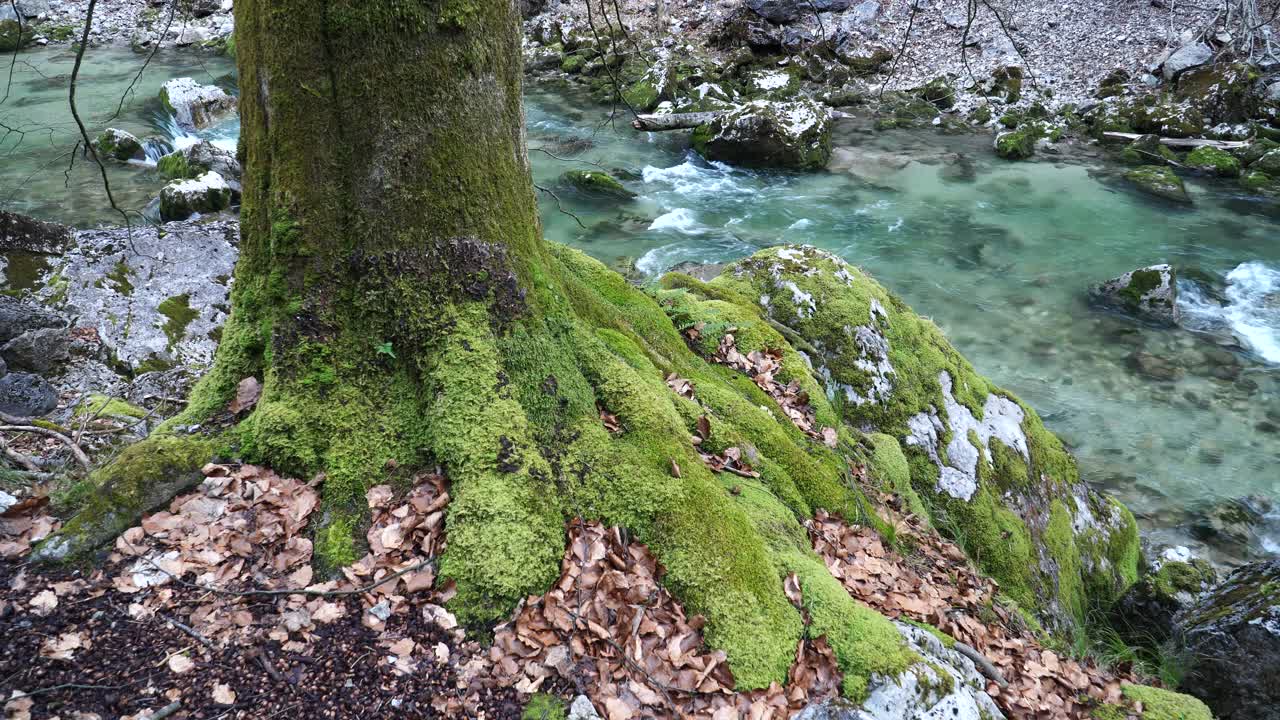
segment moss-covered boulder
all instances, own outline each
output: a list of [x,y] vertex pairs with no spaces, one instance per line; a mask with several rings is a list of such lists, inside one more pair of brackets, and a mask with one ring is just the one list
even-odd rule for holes
[[0,52],[12,52],[27,46],[32,40],[35,34],[34,29],[30,23],[25,21],[20,22],[7,3],[0,7]]
[[1180,74],[1177,83],[1176,97],[1191,103],[1214,125],[1221,123],[1240,123],[1256,117],[1262,105],[1262,94],[1255,91],[1254,86],[1261,75],[1256,67],[1245,63],[1218,63],[1194,68]]
[[1249,169],[1258,172],[1265,173],[1271,177],[1280,177],[1280,149],[1272,149],[1262,155],[1255,161],[1249,165]]
[[1240,160],[1243,166],[1248,167],[1272,150],[1280,149],[1280,143],[1267,138],[1257,138],[1242,147],[1236,148],[1231,153]]
[[123,162],[145,159],[145,152],[141,142],[137,137],[125,131],[114,128],[107,128],[95,139],[95,149],[101,157]]
[[1126,172],[1123,177],[1143,193],[1170,201],[1183,204],[1191,204],[1191,199],[1181,178],[1172,170],[1166,167],[1153,165],[1143,165]]
[[186,219],[196,214],[206,214],[220,211],[230,207],[232,196],[232,189],[222,176],[212,172],[208,172],[196,178],[172,181],[161,190],[160,197],[160,214],[162,219],[167,222]]
[[209,172],[217,173],[232,186],[233,190],[238,191],[241,174],[241,166],[234,152],[219,147],[206,140],[161,157],[157,162],[157,169],[163,178],[174,180],[197,178]]
[[[1000,581],[1003,591],[1025,608],[1033,608],[1057,625],[1080,623],[1092,603],[1104,603],[1117,596],[1136,580],[1139,550],[1135,521],[1123,505],[1091,490],[1080,478],[1073,458],[1031,409],[978,374],[933,325],[860,270],[830,254],[811,247],[787,246],[766,250],[732,265],[708,284],[684,276],[667,276],[662,283],[697,298],[703,314],[691,313],[688,322],[701,321],[701,343],[713,348],[732,327],[739,351],[747,353],[767,345],[760,321],[788,328],[811,344],[806,354],[820,385],[801,389],[832,403],[849,427],[893,437],[905,457],[909,480],[933,523],[956,539],[985,571]],[[760,316],[724,313],[728,306],[753,305]],[[885,463],[884,476],[901,478],[903,470],[892,461]],[[876,455],[895,456],[878,447]]]
[[808,99],[789,102],[777,102],[760,100],[749,102],[723,114],[710,123],[694,130],[693,147],[707,159],[748,167],[802,170],[818,170],[825,167],[831,155],[831,129],[826,108]]
[[[1160,688],[1130,684],[1124,684],[1121,689],[1124,705],[1103,707],[1112,707],[1119,711],[1115,718],[1136,717],[1140,720],[1214,720],[1214,715],[1204,703],[1197,699],[1188,695]],[[1103,720],[1106,716],[1100,713],[1095,713],[1095,717]]]
[[636,193],[629,190],[611,175],[605,172],[596,170],[571,170],[562,174],[560,180],[561,184],[574,189],[583,194],[594,198],[626,200],[635,197]]
[[1006,103],[1011,104],[1018,102],[1021,98],[1021,92],[1024,73],[1020,66],[1006,66],[997,68],[992,72],[991,81],[987,92],[987,96],[1002,97]]
[[1205,701],[1220,718],[1272,718],[1280,704],[1280,559],[1246,565],[1232,573],[1224,582],[1207,593],[1194,605],[1176,616],[1176,625],[1195,661],[1183,686]]
[[1119,159],[1123,162],[1130,165],[1140,165],[1157,164],[1162,160],[1167,163],[1173,163],[1178,162],[1177,154],[1169,147],[1160,143],[1158,135],[1147,134],[1139,137],[1123,148],[1119,154]]
[[927,102],[942,110],[949,109],[955,105],[955,90],[945,77],[938,77],[921,87],[916,93]]
[[1178,324],[1179,314],[1177,299],[1176,273],[1170,265],[1160,264],[1127,272],[1118,277],[1096,285],[1089,290],[1090,298],[1095,304],[1120,310],[1140,319],[1157,324],[1173,326]]
[[799,72],[795,69],[789,67],[785,68],[769,68],[756,70],[748,74],[742,86],[742,91],[746,96],[754,99],[787,100],[794,98],[800,90],[801,80]]
[[1241,161],[1224,150],[1208,146],[1203,146],[1190,151],[1185,160],[1186,165],[1196,170],[1221,177],[1239,177],[1241,170]]
[[1250,169],[1244,172],[1239,181],[1242,188],[1251,193],[1268,197],[1280,197],[1280,177],[1273,177],[1263,172]]
[[1045,122],[1037,120],[1027,121],[1021,118],[1014,121],[1016,129],[997,133],[993,142],[993,147],[997,155],[1007,160],[1019,160],[1031,158],[1041,140],[1054,142],[1061,138],[1062,132],[1060,128],[1056,128]]
[[1160,557],[1120,599],[1112,608],[1111,623],[1130,644],[1152,647],[1167,641],[1175,633],[1174,620],[1176,615],[1193,604],[1217,582],[1217,573],[1209,563],[1199,558],[1169,559]]

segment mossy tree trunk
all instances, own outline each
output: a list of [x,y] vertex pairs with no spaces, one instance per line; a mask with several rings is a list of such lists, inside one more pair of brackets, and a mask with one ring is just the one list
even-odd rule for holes
[[[740,688],[782,682],[803,635],[826,635],[837,653],[848,697],[864,696],[871,672],[896,673],[912,662],[891,622],[851,600],[812,552],[800,522],[820,508],[858,518],[866,510],[845,469],[857,440],[840,428],[840,453],[802,433],[751,379],[693,353],[660,305],[591,258],[542,241],[523,135],[519,17],[515,0],[239,0],[235,5],[245,168],[241,243],[230,314],[212,371],[197,386],[184,413],[94,479],[101,492],[56,541],[100,542],[156,503],[174,463],[148,466],[148,453],[163,443],[166,457],[198,466],[214,449],[302,477],[323,473],[324,518],[316,532],[317,559],[332,568],[358,557],[366,487],[407,481],[417,469],[443,467],[452,484],[442,576],[458,583],[452,608],[465,622],[486,623],[505,618],[524,595],[546,591],[558,574],[566,520],[579,516],[625,527],[651,546],[667,570],[666,582],[691,612],[706,615],[708,642],[726,651]],[[760,347],[784,348],[788,375],[804,379],[821,426],[842,427],[801,357],[751,309],[723,303],[723,312]],[[712,430],[701,449],[745,448],[763,475],[758,482],[712,474],[689,439],[705,415]],[[223,426],[238,383],[249,376],[261,380],[262,396],[247,417],[212,437],[184,435]],[[791,572],[803,579],[804,616],[786,600],[782,580]],[[671,372],[694,381],[696,401],[672,393],[663,379]],[[619,416],[623,431],[611,434],[599,421],[601,408]]]

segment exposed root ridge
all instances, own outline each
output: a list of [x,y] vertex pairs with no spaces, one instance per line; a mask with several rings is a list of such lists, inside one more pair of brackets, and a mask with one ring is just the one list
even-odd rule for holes
[[648,547],[628,541],[622,529],[575,521],[570,527],[570,543],[563,560],[561,578],[548,594],[530,599],[514,620],[498,627],[491,655],[497,675],[523,692],[532,693],[557,680],[572,681],[587,694],[605,717],[683,717],[698,718],[787,716],[808,704],[838,695],[842,678],[833,652],[824,637],[800,641],[785,689],[776,683],[763,690],[737,693],[723,651],[707,651],[701,631],[704,621],[700,616],[686,617],[684,610],[659,583],[662,571]]
[[886,546],[881,536],[872,528],[851,525],[820,511],[809,528],[815,550],[852,596],[889,617],[929,624],[931,631],[944,633],[944,644],[965,643],[986,657],[1009,683],[1003,689],[993,679],[986,689],[1009,718],[1090,718],[1092,710],[1104,703],[1122,704],[1121,683],[1138,682],[1132,674],[1108,670],[1066,658],[1043,646],[1022,616],[996,601],[998,586],[971,567],[963,551],[911,518],[896,517],[896,538],[915,547],[908,557]]

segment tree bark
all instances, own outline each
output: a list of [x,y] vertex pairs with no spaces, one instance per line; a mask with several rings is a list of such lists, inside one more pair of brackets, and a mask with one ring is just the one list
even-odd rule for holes
[[[802,635],[827,635],[844,672],[846,695],[865,694],[871,672],[897,673],[910,661],[892,624],[850,598],[812,552],[801,523],[818,507],[852,518],[866,517],[865,499],[845,478],[850,458],[801,432],[756,384],[695,353],[656,300],[579,252],[548,244],[541,237],[524,140],[518,7],[513,0],[237,0],[236,15],[244,164],[241,249],[227,322],[212,369],[194,389],[185,412],[93,476],[99,492],[40,553],[66,556],[70,544],[100,545],[185,487],[213,449],[299,477],[323,476],[323,519],[314,533],[315,559],[324,571],[360,557],[369,486],[411,482],[414,473],[442,468],[451,484],[440,578],[457,583],[451,610],[470,625],[500,621],[526,596],[546,591],[560,573],[565,522],[577,516],[623,527],[650,546],[666,570],[666,584],[693,614],[705,615],[707,642],[725,651],[740,689],[784,681]],[[766,470],[759,482],[713,474],[690,437],[709,420],[716,431],[700,448],[748,447]],[[783,337],[762,322],[751,335],[762,347],[786,349],[790,371],[807,378],[811,372]],[[250,376],[262,382],[258,403],[242,418],[227,409],[239,383]],[[791,572],[803,581],[807,615],[802,616],[783,593],[782,579]],[[807,386],[826,424],[839,426],[838,416],[812,378]],[[697,401],[674,394],[663,380],[674,373],[698,387]],[[618,417],[622,430],[612,434],[599,420],[604,410]],[[757,311],[743,304],[743,323]]]

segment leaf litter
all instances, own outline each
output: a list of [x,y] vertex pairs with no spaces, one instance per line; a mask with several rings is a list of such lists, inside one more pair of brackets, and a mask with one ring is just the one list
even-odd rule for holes
[[[311,542],[304,534],[319,505],[315,482],[304,483],[252,465],[208,465],[202,485],[122,534],[104,566],[90,574],[36,575],[14,561],[0,563],[0,632],[17,639],[0,650],[6,717],[145,718],[173,702],[181,703],[185,717],[255,717],[301,712],[320,717],[517,717],[529,692],[586,693],[603,718],[787,718],[810,703],[838,696],[841,678],[832,650],[822,637],[800,641],[785,685],[738,693],[724,654],[705,646],[702,616],[689,616],[661,585],[663,570],[647,547],[598,522],[571,521],[559,581],[545,595],[527,598],[486,647],[469,636],[445,606],[455,591],[437,582],[433,559],[444,551],[449,485],[440,473],[420,474],[406,493],[384,484],[368,490],[367,554],[328,582],[315,582]],[[891,516],[915,549],[908,558],[887,547],[876,532],[821,513],[808,524],[815,549],[852,595],[889,616],[928,622],[986,655],[1010,683],[1006,689],[989,683],[988,690],[1010,717],[1085,717],[1098,701],[1118,702],[1125,674],[1092,668],[1042,647],[1032,633],[994,599],[998,588],[971,568],[962,552],[911,517]],[[34,502],[2,519],[0,542],[30,545],[57,527],[45,503]],[[753,472],[745,460],[727,452],[702,458],[732,472]],[[800,608],[799,580],[788,575],[781,590]],[[711,435],[710,418],[698,420],[695,445]],[[673,390],[693,396],[693,383],[672,377]]]

